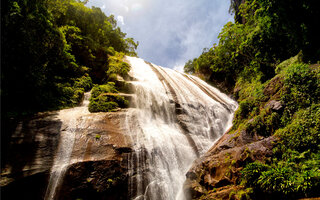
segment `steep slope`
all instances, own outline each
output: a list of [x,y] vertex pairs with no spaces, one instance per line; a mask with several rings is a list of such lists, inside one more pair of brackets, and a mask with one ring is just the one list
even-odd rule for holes
[[270,80],[263,84],[250,83],[252,85],[243,85],[235,89],[235,93],[239,93],[239,108],[236,112],[232,128],[202,157],[195,162],[187,174],[187,180],[183,188],[192,194],[192,199],[294,199],[306,197],[320,197],[319,184],[320,174],[319,170],[320,114],[319,99],[320,77],[318,64],[308,65],[301,63],[300,54],[277,65],[277,75]]

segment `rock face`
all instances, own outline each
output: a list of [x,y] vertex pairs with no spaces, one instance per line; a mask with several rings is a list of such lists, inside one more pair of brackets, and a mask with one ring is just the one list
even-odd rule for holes
[[252,135],[248,134],[244,131],[238,132],[233,134],[225,133],[205,155],[199,159],[195,161],[193,165],[186,175],[187,177],[184,187],[185,192],[190,194],[192,199],[197,199],[201,197],[201,199],[229,199],[229,194],[233,191],[240,189],[239,186],[234,186],[239,180],[240,172],[247,162],[251,162],[256,160],[263,161],[272,155],[273,142],[277,139],[273,136],[266,138],[256,135]]
[[[195,159],[207,151],[214,141],[220,137],[231,124],[233,112],[237,105],[234,101],[196,77],[181,74],[170,69],[165,69],[136,58],[128,58],[132,64],[131,77],[127,77],[128,82],[119,79],[116,85],[122,93],[109,93],[101,94],[111,96],[120,95],[131,102],[129,109],[120,109],[112,113],[89,113],[87,107],[90,94],[86,94],[82,105],[77,107],[49,113],[40,114],[34,117],[19,122],[12,135],[7,156],[7,160],[1,172],[1,183],[3,197],[9,199],[119,199],[159,199],[163,200],[174,199],[184,196],[182,188],[185,178],[185,174]],[[197,179],[197,175],[189,173],[188,176]],[[205,192],[207,188],[199,188],[199,192]],[[223,186],[227,180],[222,180],[219,184]]]
[[[272,156],[272,148],[277,139],[275,136],[264,137],[258,134],[260,133],[251,134],[247,132],[239,127],[235,127],[239,129],[231,134],[227,131],[204,156],[195,161],[193,165],[186,175],[187,179],[184,185],[184,190],[191,195],[192,199],[228,199],[233,198],[232,193],[242,188],[239,185],[241,176],[240,172],[246,164],[255,161],[259,161],[264,162]],[[265,96],[269,97],[264,104],[264,108],[278,113],[282,112],[285,106],[280,100],[280,95],[283,84],[283,77],[279,75],[273,78],[266,86],[263,92]],[[251,123],[255,119],[250,119],[247,123]],[[234,92],[238,92],[236,88]]]
[[12,135],[10,143],[6,152],[2,152],[2,154],[6,154],[6,159],[1,170],[1,182],[2,197],[5,199],[18,199],[22,197],[30,199],[41,199],[44,191],[54,158],[54,154],[59,142],[59,134],[62,124],[62,123],[57,117],[57,112],[52,112],[50,113],[40,114],[32,118],[26,119],[18,123],[13,133],[1,133],[4,134],[10,134]]
[[[127,199],[127,178],[128,171],[126,162],[127,158],[131,151],[131,145],[125,131],[121,125],[121,120],[125,118],[126,110],[122,110],[114,113],[91,113],[83,116],[85,122],[81,127],[76,130],[70,163],[65,173],[63,181],[59,188],[55,199]],[[51,168],[53,165],[57,149],[59,145],[59,138],[61,133],[67,128],[58,117],[58,112],[51,112],[38,115],[32,118],[24,120],[18,123],[17,127],[12,136],[7,155],[7,160],[1,172],[1,191],[3,199],[44,199],[50,175]]]

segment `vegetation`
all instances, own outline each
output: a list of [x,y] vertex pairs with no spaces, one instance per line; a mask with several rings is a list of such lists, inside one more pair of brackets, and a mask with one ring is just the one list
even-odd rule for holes
[[76,105],[82,100],[84,91],[89,91],[93,84],[103,84],[112,79],[115,74],[125,74],[129,69],[126,64],[116,65],[114,58],[120,59],[125,55],[136,55],[135,51],[137,45],[132,38],[125,38],[126,34],[120,30],[113,15],[107,16],[97,7],[87,8],[83,2],[75,0],[15,0],[2,2],[1,18],[2,32],[1,36],[2,52],[1,94],[2,102],[5,106],[2,111],[3,119],[7,119],[29,113],[63,108]]
[[[295,58],[284,62],[291,63],[273,79],[265,84],[264,90],[278,77],[283,77],[283,85],[280,89],[281,95],[277,98],[285,105],[284,109],[276,112],[267,107],[261,107],[261,105],[266,105],[264,101],[258,101],[257,107],[240,106],[235,120],[239,125],[234,127],[235,130],[240,127],[252,134],[258,134],[266,137],[273,135],[279,138],[273,150],[274,154],[273,159],[264,163],[249,163],[242,172],[243,176],[243,184],[254,189],[256,195],[260,193],[272,195],[278,198],[284,198],[311,197],[317,195],[320,188],[319,182],[320,178],[320,159],[320,125],[319,121],[320,117],[319,91],[320,85],[320,67],[313,69],[304,63],[296,64],[291,61]],[[247,105],[245,98],[240,104]],[[240,114],[251,112],[251,113],[245,116]],[[257,112],[252,112],[254,110],[260,110]]]
[[240,4],[233,0],[231,10],[236,12],[236,23],[230,22],[226,24],[219,35],[219,44],[214,44],[212,48],[204,50],[201,56],[187,62],[185,66],[185,72],[200,74],[205,74],[208,81],[212,81],[216,83],[221,83],[231,91],[238,80],[243,79],[250,82],[254,79],[264,82],[274,76],[275,66],[281,62],[297,54],[302,50],[305,62],[317,62],[320,56],[319,39],[316,33],[317,24],[314,20],[319,14],[316,1],[301,1],[297,2],[292,0],[279,1],[273,0],[249,0],[242,4]]
[[109,56],[108,60],[109,64],[109,68],[107,72],[106,73],[109,81],[113,81],[117,80],[117,75],[119,75],[123,77],[127,76],[128,72],[130,71],[130,67],[129,64],[123,61],[124,55],[124,53],[120,53],[116,52],[113,54],[115,55]]
[[117,108],[122,107],[122,108],[127,107],[129,103],[124,97],[120,96],[117,94],[118,92],[115,87],[115,83],[111,82],[106,83],[108,84],[102,85],[97,85],[93,87],[92,91],[92,95],[90,99],[89,107],[89,111],[92,112],[106,112],[113,111]]
[[[81,102],[86,91],[90,91],[94,84],[105,84],[109,81],[114,81],[117,74],[122,75],[128,73],[129,67],[120,60],[126,55],[134,56],[137,45],[132,38],[126,38],[126,34],[120,30],[113,15],[107,16],[97,7],[87,8],[84,2],[77,0],[6,0],[1,2],[1,122],[1,146],[2,152],[8,149],[10,134],[15,129],[17,121],[40,111],[56,110],[76,106]],[[91,98],[90,108],[92,112],[113,110],[117,107],[124,107],[127,102],[120,96],[102,96]],[[2,160],[6,159],[4,154]]]
[[260,199],[261,197],[273,199],[288,199],[318,196],[320,189],[320,121],[320,69],[319,64],[309,64],[319,62],[320,54],[320,42],[315,30],[317,26],[313,20],[319,13],[315,1],[302,1],[248,0],[244,1],[232,0],[231,11],[235,13],[235,23],[226,23],[219,36],[219,44],[215,44],[212,48],[204,50],[201,56],[187,62],[185,66],[185,71],[199,75],[221,87],[226,87],[239,102],[239,107],[235,114],[232,133],[243,130],[250,134],[262,137],[274,136],[278,139],[273,149],[274,153],[272,159],[266,160],[262,163],[256,162],[249,162],[242,171],[241,184],[245,186],[245,190],[232,193],[230,197]]

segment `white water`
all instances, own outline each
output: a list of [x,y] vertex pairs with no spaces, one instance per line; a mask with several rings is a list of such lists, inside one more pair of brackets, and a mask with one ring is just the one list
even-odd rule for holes
[[85,122],[83,118],[82,118],[85,114],[89,114],[88,107],[90,95],[90,91],[84,94],[84,100],[81,106],[73,108],[63,110],[59,111],[58,117],[62,122],[62,127],[67,127],[60,131],[60,135],[59,144],[53,165],[51,169],[50,177],[45,196],[45,200],[51,200],[56,199],[56,193],[58,190],[68,166],[71,164],[71,156],[75,140],[76,129],[83,128]]
[[129,194],[131,199],[140,200],[144,199],[157,200],[162,200],[185,199],[182,188],[187,170],[191,167],[193,161],[200,155],[204,154],[213,144],[231,125],[233,113],[237,106],[235,102],[214,88],[197,78],[168,69],[153,65],[151,66],[138,58],[126,57],[131,66],[130,74],[137,81],[131,81],[135,89],[135,98],[133,99],[134,109],[129,109],[126,119],[126,125],[134,145],[134,152],[128,162],[130,179],[129,182]]

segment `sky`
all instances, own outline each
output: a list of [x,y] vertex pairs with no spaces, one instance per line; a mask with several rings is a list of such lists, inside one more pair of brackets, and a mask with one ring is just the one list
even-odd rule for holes
[[229,14],[230,0],[89,0],[86,6],[90,6],[100,7],[103,12],[108,16],[112,13],[117,20],[119,26],[123,32],[127,33],[127,37],[131,37],[139,43],[137,51],[140,58],[158,65],[171,68],[182,71],[184,64],[189,60],[199,56],[202,52],[204,48],[211,48],[214,43],[218,43],[218,35],[224,25],[229,21],[233,21],[233,16]]

